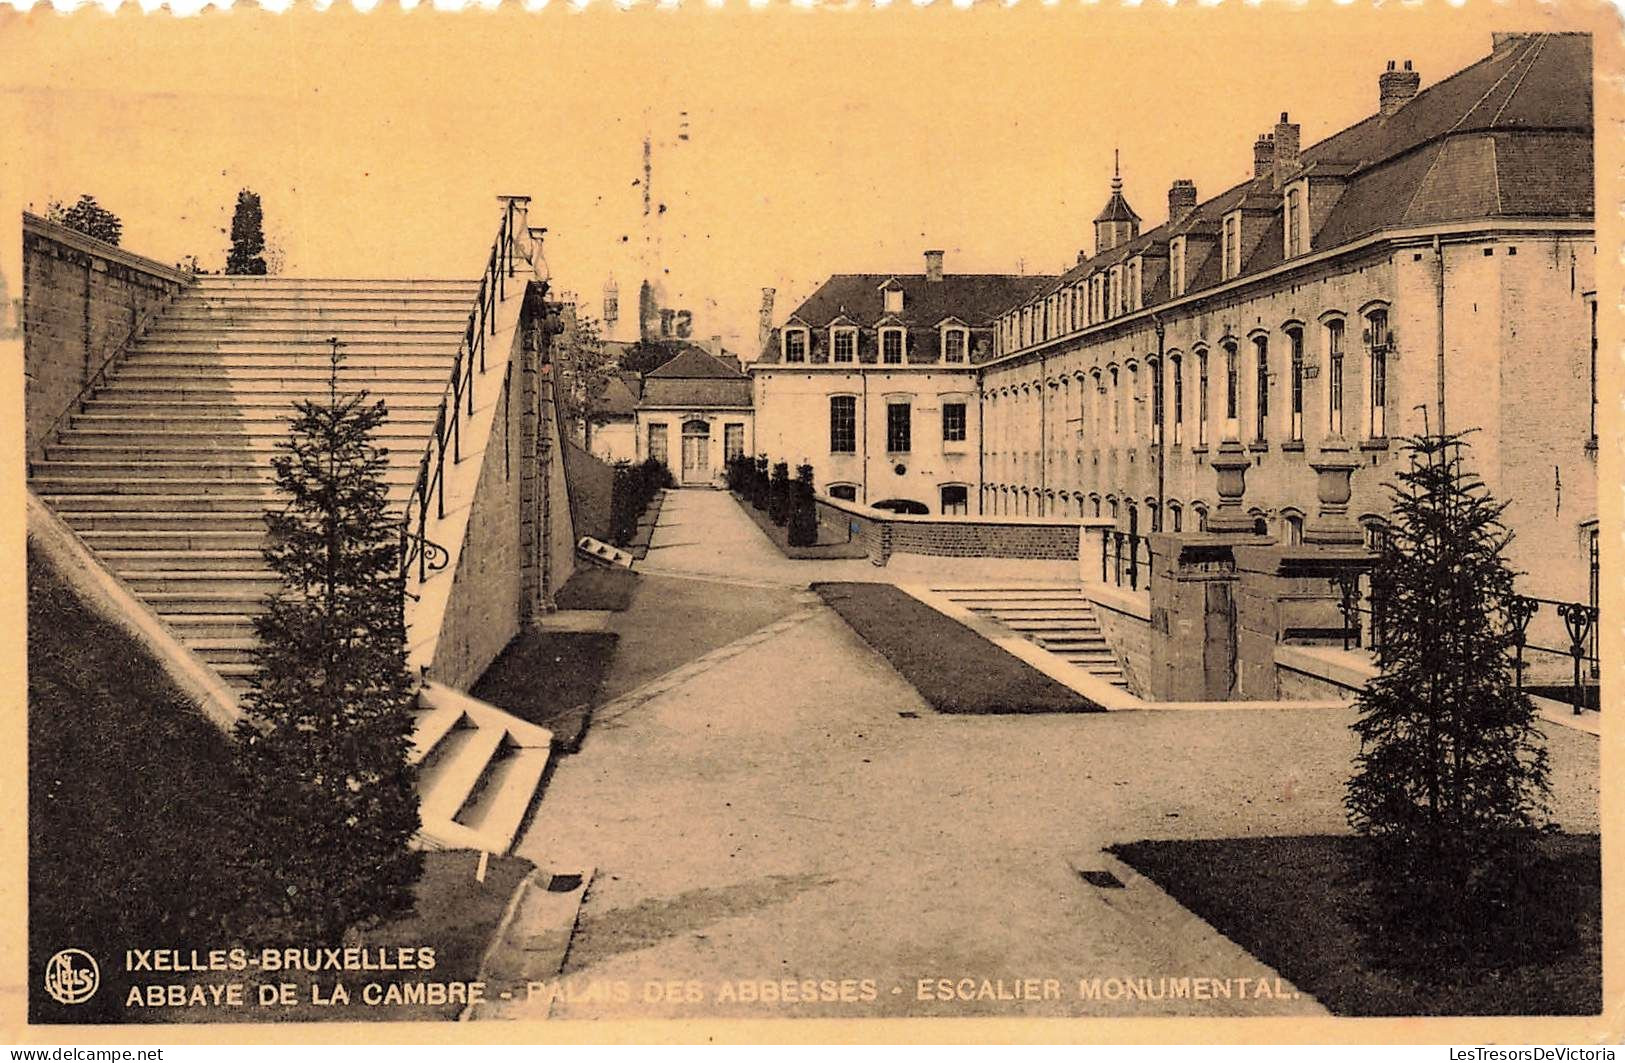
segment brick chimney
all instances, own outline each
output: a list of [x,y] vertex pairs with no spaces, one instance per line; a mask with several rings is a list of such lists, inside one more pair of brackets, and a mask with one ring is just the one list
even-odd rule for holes
[[775,295],[775,289],[770,287],[762,288],[762,294],[759,312],[759,325],[758,350],[765,350],[772,333],[772,318]]
[[1397,69],[1395,61],[1388,61],[1386,70],[1379,75],[1379,107],[1381,115],[1390,116],[1398,111],[1418,93],[1420,82],[1420,74],[1412,69],[1412,61],[1407,59],[1403,64],[1403,70]]
[[1254,179],[1262,177],[1272,173],[1274,165],[1274,149],[1273,134],[1266,133],[1259,136],[1254,145]]
[[710,354],[714,357],[721,358],[723,354],[723,337],[720,335],[712,335],[708,346]]
[[1288,178],[1298,170],[1300,154],[1300,125],[1290,122],[1288,113],[1282,111],[1280,121],[1274,129],[1274,186],[1280,188]]
[[1171,184],[1168,196],[1168,216],[1170,224],[1177,224],[1190,214],[1197,206],[1197,190],[1193,181],[1188,179],[1177,179]]
[[943,278],[944,254],[943,250],[928,250],[924,252],[925,268],[925,275],[928,282],[940,282]]

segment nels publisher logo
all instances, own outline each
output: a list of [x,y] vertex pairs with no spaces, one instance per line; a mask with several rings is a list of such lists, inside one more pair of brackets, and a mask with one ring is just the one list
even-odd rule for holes
[[69,1005],[84,1003],[94,995],[99,986],[99,968],[94,958],[84,950],[69,948],[58,952],[49,960],[45,968],[44,985],[49,995],[60,1004]]

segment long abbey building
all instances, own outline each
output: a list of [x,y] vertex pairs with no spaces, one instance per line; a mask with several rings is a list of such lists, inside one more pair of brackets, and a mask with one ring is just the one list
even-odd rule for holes
[[[1102,517],[1136,532],[1201,530],[1217,505],[1214,460],[1223,448],[1246,459],[1245,511],[1253,528],[1284,543],[1300,542],[1317,506],[1315,462],[1330,453],[1356,463],[1350,512],[1375,538],[1389,509],[1385,485],[1406,434],[1471,428],[1472,457],[1517,535],[1510,560],[1534,579],[1533,592],[1583,600],[1594,577],[1596,530],[1595,244],[1591,41],[1582,34],[1497,34],[1485,59],[1424,89],[1410,62],[1388,62],[1377,78],[1374,115],[1307,147],[1289,113],[1252,141],[1248,179],[1205,199],[1189,180],[1172,183],[1165,221],[1145,229],[1118,176],[1093,227],[1093,248],[1062,276],[1045,279],[994,317],[991,353],[965,358],[980,450],[977,470],[952,474],[972,486],[970,512],[985,516]],[[786,354],[836,341],[809,333],[852,325],[804,312],[755,366],[759,423],[783,422],[768,408],[788,391]],[[796,442],[820,466],[829,443],[818,426]],[[919,499],[938,513],[942,492],[926,489]],[[796,422],[823,425],[810,407]]]

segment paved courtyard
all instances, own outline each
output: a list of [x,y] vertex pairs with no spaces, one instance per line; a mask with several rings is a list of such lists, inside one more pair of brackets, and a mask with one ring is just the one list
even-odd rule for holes
[[[724,492],[682,492],[669,497],[646,565],[738,617],[760,607],[764,627],[662,678],[630,689],[596,718],[580,753],[561,760],[518,852],[547,868],[595,868],[563,974],[576,997],[553,1003],[554,1018],[922,1015],[1281,1014],[1313,1010],[1309,1000],[1080,1000],[1080,978],[1261,977],[1267,969],[1177,907],[1124,905],[1114,893],[1085,884],[1067,861],[1124,840],[1343,832],[1342,789],[1355,748],[1348,711],[1144,711],[1068,716],[939,717],[836,616],[797,587],[816,579],[878,578],[886,574],[863,561],[793,562],[781,558]],[[1569,831],[1597,830],[1597,740],[1554,726],[1550,734],[1559,820]],[[919,980],[1057,981],[1060,999],[920,1000]],[[785,1003],[730,999],[767,980],[853,981],[853,993],[873,1000]],[[537,1015],[535,1002],[497,1009],[497,1014]],[[686,578],[726,572],[735,583]]]

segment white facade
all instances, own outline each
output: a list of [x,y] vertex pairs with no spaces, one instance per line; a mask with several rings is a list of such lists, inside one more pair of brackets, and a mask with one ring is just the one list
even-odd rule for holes
[[817,491],[868,505],[893,500],[908,500],[924,505],[929,513],[976,512],[981,490],[979,438],[981,433],[979,385],[974,370],[898,366],[826,367],[753,366],[751,374],[758,421],[756,452],[768,454],[769,460],[812,465]]
[[718,486],[724,483],[728,457],[734,454],[754,455],[754,413],[748,408],[714,408],[670,407],[666,408],[640,408],[636,416],[633,460],[640,462],[652,457],[662,459],[680,486]]

